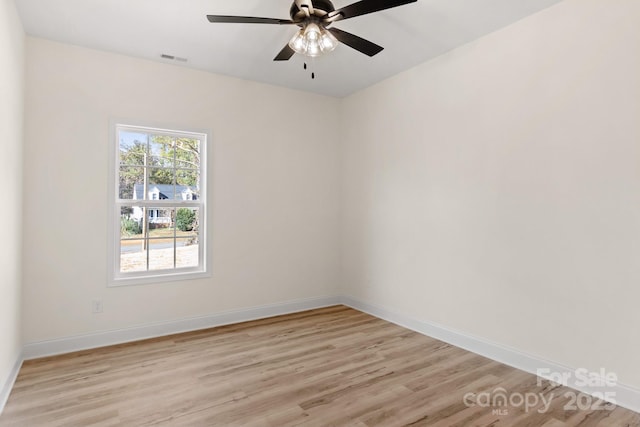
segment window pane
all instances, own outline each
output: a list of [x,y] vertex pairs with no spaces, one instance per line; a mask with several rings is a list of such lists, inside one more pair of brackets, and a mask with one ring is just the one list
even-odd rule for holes
[[144,159],[147,148],[147,135],[142,133],[138,133],[123,131],[119,132],[119,149],[120,165],[144,165]]
[[152,207],[148,209],[149,223],[148,237],[149,257],[149,270],[168,269],[174,269],[174,251],[175,219],[175,208],[159,207]]
[[196,169],[200,168],[200,141],[196,139],[186,138],[176,138],[176,167],[183,168],[189,168]]
[[173,238],[169,241],[149,240],[149,270],[155,270],[174,269],[174,247]]
[[171,207],[149,207],[147,209],[149,230],[148,231],[148,238],[165,239],[173,239],[175,226],[175,208]]
[[143,209],[138,206],[125,206],[121,207],[120,220],[120,238],[142,238],[143,220]]
[[176,212],[176,227],[179,232],[187,233],[189,235],[197,234],[199,226],[199,208],[178,208]]
[[120,167],[118,180],[119,184],[118,197],[121,199],[143,199],[144,168],[138,167]]
[[197,170],[176,170],[176,199],[181,200],[199,200],[199,174]]
[[149,145],[149,150],[151,157],[148,164],[149,166],[168,167],[174,167],[174,138],[169,136],[157,135],[151,135]]
[[199,245],[197,236],[193,236],[189,238],[180,238],[176,240],[176,268],[195,267],[199,266]]
[[175,174],[174,169],[154,168],[149,168],[148,187],[149,200],[174,200],[174,176]]
[[120,271],[125,272],[146,271],[146,251],[144,247],[144,240],[140,239],[141,240],[120,240]]

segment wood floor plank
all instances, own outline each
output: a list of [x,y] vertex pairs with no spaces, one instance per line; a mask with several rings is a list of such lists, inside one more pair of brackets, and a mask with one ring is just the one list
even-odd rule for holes
[[[640,427],[640,414],[618,407],[608,411],[565,411],[567,388],[537,383],[535,376],[515,369],[343,306],[325,308],[57,356],[28,361],[24,363],[0,420],[0,426],[56,427],[85,426],[348,426],[358,427],[399,426],[466,427],[472,426],[563,427]],[[507,393],[532,393],[549,398],[551,404],[547,409],[540,403],[531,407],[488,407],[465,403],[465,394],[477,395],[502,389]]]

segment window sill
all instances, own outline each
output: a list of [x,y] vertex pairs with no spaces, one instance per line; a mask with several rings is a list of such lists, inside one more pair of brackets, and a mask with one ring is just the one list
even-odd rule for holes
[[188,272],[166,273],[155,275],[143,275],[132,277],[113,277],[109,280],[108,287],[118,287],[140,285],[152,284],[168,282],[176,282],[211,277],[211,273],[204,271],[192,271]]

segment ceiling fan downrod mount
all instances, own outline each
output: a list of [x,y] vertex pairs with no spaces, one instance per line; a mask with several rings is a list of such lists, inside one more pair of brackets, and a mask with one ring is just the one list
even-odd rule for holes
[[317,0],[313,1],[307,0],[299,0],[293,2],[290,9],[290,14],[291,20],[301,26],[305,25],[305,20],[314,19],[318,22],[325,20],[323,19],[329,18],[329,14],[335,11],[335,9],[331,1],[327,0]]

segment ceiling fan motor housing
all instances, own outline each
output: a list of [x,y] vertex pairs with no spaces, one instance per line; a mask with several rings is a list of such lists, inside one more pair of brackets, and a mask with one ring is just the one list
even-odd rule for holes
[[307,13],[303,9],[307,9],[309,11],[310,17],[323,18],[329,13],[335,11],[335,8],[330,0],[313,0],[313,2],[309,1],[307,2],[312,4],[313,14],[310,9],[304,7],[305,2],[302,3],[302,10],[294,0],[290,9],[290,15],[292,20],[302,27],[307,19]]

